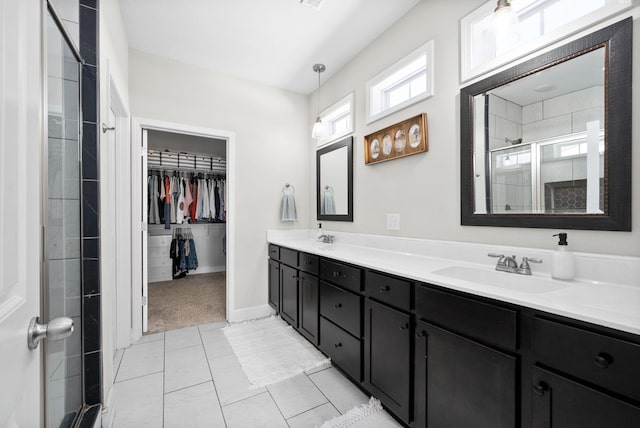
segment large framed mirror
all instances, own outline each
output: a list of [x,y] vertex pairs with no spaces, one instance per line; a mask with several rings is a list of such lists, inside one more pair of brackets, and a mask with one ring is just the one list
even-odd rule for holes
[[317,219],[332,221],[353,221],[353,137],[349,136],[337,142],[318,150],[316,155],[317,209]]
[[624,20],[461,89],[461,225],[469,225],[631,231],[631,142],[632,18]]

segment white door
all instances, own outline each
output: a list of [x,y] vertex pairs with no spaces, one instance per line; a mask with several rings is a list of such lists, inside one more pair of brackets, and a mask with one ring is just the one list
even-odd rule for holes
[[41,63],[42,27],[42,4],[40,0],[0,0],[0,102],[0,291],[0,397],[0,426],[39,427],[42,423],[43,398],[41,388],[42,346],[30,352],[27,345],[27,331],[31,317],[40,315],[40,272],[42,248],[41,211],[41,149],[43,124]]
[[141,150],[143,154],[141,158],[141,169],[142,197],[142,208],[141,212],[142,216],[141,220],[142,228],[141,243],[142,241],[142,293],[142,332],[148,332],[148,269],[147,256],[148,234],[147,230],[148,218],[148,205],[147,201],[149,196],[148,187],[148,166],[147,162],[148,138],[148,130],[142,129],[142,146]]

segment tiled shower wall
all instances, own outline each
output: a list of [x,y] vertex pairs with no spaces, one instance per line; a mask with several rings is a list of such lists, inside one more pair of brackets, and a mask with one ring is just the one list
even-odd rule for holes
[[84,375],[84,387],[85,403],[90,406],[102,402],[101,309],[100,257],[99,246],[100,239],[99,196],[99,176],[98,91],[98,14],[99,0],[52,0],[53,4],[79,49],[84,62],[82,66],[82,87],[81,100],[82,122],[82,169],[81,173],[82,183],[82,238],[83,242],[82,265],[83,274],[82,281],[82,307]]

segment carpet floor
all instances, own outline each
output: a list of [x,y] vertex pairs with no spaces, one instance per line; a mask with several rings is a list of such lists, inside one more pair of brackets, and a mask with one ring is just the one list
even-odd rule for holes
[[214,273],[188,275],[181,279],[161,282],[149,283],[148,290],[148,331],[144,334],[149,334],[226,320],[226,272],[218,272]]

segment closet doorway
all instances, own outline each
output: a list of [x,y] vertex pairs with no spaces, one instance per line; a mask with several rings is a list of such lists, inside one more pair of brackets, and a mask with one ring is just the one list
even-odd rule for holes
[[[139,169],[141,181],[138,193],[141,209],[134,214],[142,223],[140,236],[134,238],[134,248],[140,248],[141,264],[134,276],[140,275],[140,289],[134,282],[132,300],[133,341],[143,335],[228,319],[229,303],[234,296],[228,292],[232,287],[233,236],[229,234],[233,201],[231,181],[226,161],[233,158],[233,133],[183,126],[147,120],[141,124],[139,119],[133,119],[133,131],[139,130],[141,154]],[[137,298],[136,288],[141,291]]]

